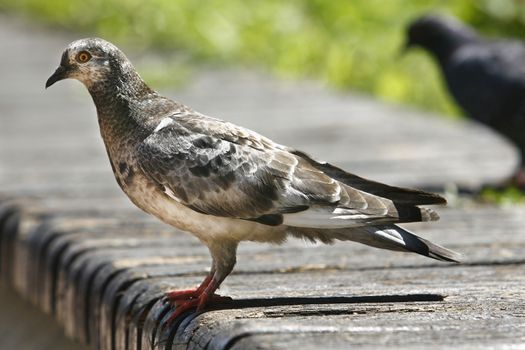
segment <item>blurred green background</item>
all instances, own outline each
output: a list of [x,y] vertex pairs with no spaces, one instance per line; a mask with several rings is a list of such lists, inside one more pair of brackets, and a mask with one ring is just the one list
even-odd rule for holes
[[[429,12],[451,14],[472,26],[485,35],[495,37],[525,37],[525,2],[521,0],[308,0],[99,0],[84,1],[64,0],[0,0],[0,11],[9,11],[49,25],[60,30],[66,30],[80,36],[96,35],[143,53],[160,53],[164,60],[139,65],[139,70],[146,80],[157,88],[162,84],[176,84],[188,78],[196,63],[251,68],[270,72],[282,78],[319,80],[336,89],[360,91],[390,102],[407,104],[455,118],[461,114],[446,92],[436,65],[424,52],[418,49],[400,57],[406,24],[421,15]],[[525,200],[521,192],[513,188],[505,188],[502,193],[498,190],[486,190],[482,196],[490,201],[513,202]]]
[[[95,34],[110,40],[148,50],[183,52],[189,62],[201,61],[236,66],[249,66],[269,70],[282,77],[319,79],[339,89],[353,89],[374,95],[384,100],[409,104],[448,115],[459,115],[459,111],[449,99],[433,62],[418,50],[400,58],[399,51],[402,45],[405,25],[417,16],[430,11],[453,14],[486,34],[496,36],[523,36],[525,32],[525,8],[522,0],[464,0],[446,1],[396,0],[389,1],[377,0],[262,0],[103,0],[83,1],[61,0],[0,0],[0,10],[20,12],[58,27],[83,34]],[[176,65],[171,68],[171,73],[150,74],[150,79],[161,78],[170,83],[180,78]]]

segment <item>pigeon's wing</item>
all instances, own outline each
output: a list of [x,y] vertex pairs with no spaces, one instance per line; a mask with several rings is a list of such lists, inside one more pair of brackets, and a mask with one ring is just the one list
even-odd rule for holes
[[288,149],[292,153],[298,155],[309,162],[313,166],[326,174],[336,180],[354,188],[377,196],[389,199],[398,204],[415,205],[423,205],[446,204],[446,199],[436,194],[414,189],[403,188],[389,185],[366,179],[351,173],[345,171],[329,163],[316,160],[307,154],[298,150]]
[[330,228],[357,226],[372,223],[420,221],[437,219],[437,215],[430,210],[392,201],[352,187],[335,179],[298,154],[293,154],[270,140],[250,131],[222,121],[197,115],[166,118],[157,129],[141,143],[138,149],[139,162],[146,175],[159,184],[171,198],[199,212],[212,215],[258,221],[270,225],[285,224],[293,226]]
[[191,131],[198,133],[204,133],[208,134],[212,133],[217,137],[234,143],[246,145],[262,151],[277,149],[290,153],[308,163],[318,171],[348,186],[373,195],[389,199],[399,204],[414,205],[446,204],[446,199],[436,194],[423,191],[392,186],[366,179],[345,171],[329,163],[316,160],[309,155],[301,151],[285,146],[278,144],[267,138],[247,129],[238,127],[237,125],[217,119],[207,117],[207,123],[201,123],[199,118],[188,118],[184,123]]

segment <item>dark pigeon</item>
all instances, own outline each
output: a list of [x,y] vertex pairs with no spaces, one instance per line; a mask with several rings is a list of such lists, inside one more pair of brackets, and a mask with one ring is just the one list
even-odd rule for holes
[[467,116],[489,126],[511,140],[521,151],[522,169],[516,179],[521,186],[525,185],[525,98],[525,43],[518,40],[491,40],[483,38],[470,28],[451,17],[428,15],[414,21],[408,26],[406,48],[421,47],[432,55],[440,67],[451,95]]

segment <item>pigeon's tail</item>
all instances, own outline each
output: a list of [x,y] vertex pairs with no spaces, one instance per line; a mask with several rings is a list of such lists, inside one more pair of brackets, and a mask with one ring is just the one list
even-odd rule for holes
[[374,226],[357,228],[352,230],[356,237],[348,238],[354,239],[362,243],[376,247],[385,249],[412,252],[435,259],[443,261],[455,262],[459,263],[462,259],[462,255],[456,252],[433,243],[410,232],[396,225],[389,225],[387,226]]
[[398,251],[412,252],[438,260],[452,262],[460,262],[462,259],[462,255],[458,253],[433,243],[410,232],[396,225],[389,225],[365,226],[352,228],[338,229],[322,230],[310,228],[294,228],[290,232],[292,235],[315,241],[319,240],[325,243],[331,243],[335,240],[349,240],[379,248]]

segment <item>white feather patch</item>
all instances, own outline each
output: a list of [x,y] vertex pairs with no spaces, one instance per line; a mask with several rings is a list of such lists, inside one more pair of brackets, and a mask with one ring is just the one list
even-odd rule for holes
[[173,123],[174,122],[172,118],[168,117],[162,119],[155,129],[154,132],[157,132],[169,125]]
[[171,189],[165,186],[164,187],[164,192],[171,198],[180,203],[181,201],[174,193]]
[[403,246],[407,245],[406,244],[402,235],[400,231],[403,229],[401,229],[396,227],[392,227],[392,228],[373,229],[373,234],[380,236],[386,239],[386,240],[390,240],[399,244]]
[[362,226],[363,224],[374,220],[377,216],[362,213],[356,210],[337,208],[336,209],[319,207],[312,207],[307,210],[301,212],[288,214],[283,214],[283,224],[289,226],[328,229],[353,227]]

